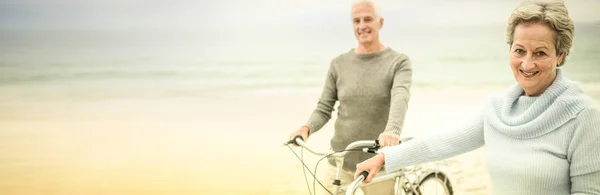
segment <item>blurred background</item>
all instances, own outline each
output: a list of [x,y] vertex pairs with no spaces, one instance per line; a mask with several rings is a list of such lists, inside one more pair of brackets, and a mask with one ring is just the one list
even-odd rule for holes
[[[350,21],[351,0],[320,1],[314,0],[292,1],[283,0],[159,1],[84,1],[0,0],[0,193],[5,195],[44,194],[308,194],[299,162],[287,148],[281,146],[291,132],[303,125],[316,105],[330,60],[356,46]],[[377,2],[385,22],[381,35],[382,43],[410,56],[414,66],[412,95],[403,136],[416,136],[451,129],[479,109],[488,94],[501,91],[515,83],[508,62],[508,46],[505,42],[505,28],[510,14],[519,1],[435,0],[408,1],[382,0]],[[598,0],[567,0],[566,4],[576,28],[572,54],[563,68],[567,77],[578,82],[594,101],[600,102],[600,16]],[[490,184],[484,165],[484,148],[448,160],[459,194],[489,194]],[[326,150],[333,126],[328,124],[308,142]],[[317,162],[309,156],[309,163]]]

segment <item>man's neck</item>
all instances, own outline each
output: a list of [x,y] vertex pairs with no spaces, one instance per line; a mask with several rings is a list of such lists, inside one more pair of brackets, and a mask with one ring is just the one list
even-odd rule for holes
[[356,52],[360,54],[368,54],[375,53],[381,51],[385,49],[385,47],[381,42],[377,41],[377,42],[366,44],[359,44],[357,48],[356,47]]

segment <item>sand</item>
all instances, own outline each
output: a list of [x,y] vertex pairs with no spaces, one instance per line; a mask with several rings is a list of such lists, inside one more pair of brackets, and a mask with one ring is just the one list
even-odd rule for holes
[[[308,194],[300,164],[288,148],[281,146],[292,131],[302,125],[316,105],[319,90],[289,92],[266,91],[219,94],[201,97],[89,100],[75,98],[68,100],[38,98],[37,101],[0,101],[0,192],[4,195],[61,195],[72,194],[101,195],[218,194]],[[428,88],[418,86],[414,88],[402,137],[423,135],[450,130],[465,121],[480,108],[486,95],[503,89],[507,86],[480,87],[476,88],[458,87]],[[447,160],[448,172],[458,194],[488,194],[492,186],[484,166],[485,147]],[[332,122],[310,139],[308,143],[319,149],[328,150],[328,140],[332,134]],[[307,163],[312,167],[317,157],[306,154]],[[598,90],[590,90],[598,101]],[[598,89],[595,85],[588,89]]]

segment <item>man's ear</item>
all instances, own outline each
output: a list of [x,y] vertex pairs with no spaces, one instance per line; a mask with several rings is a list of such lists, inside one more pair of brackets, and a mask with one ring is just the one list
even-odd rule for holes
[[380,17],[379,21],[380,19],[379,23],[380,21],[380,29],[383,28],[384,22],[384,18],[382,17]]

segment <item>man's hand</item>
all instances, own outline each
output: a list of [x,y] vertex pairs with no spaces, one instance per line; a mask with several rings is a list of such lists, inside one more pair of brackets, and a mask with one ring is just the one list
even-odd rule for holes
[[295,131],[291,134],[289,139],[291,140],[295,138],[296,136],[300,135],[304,141],[307,141],[309,130],[310,129],[306,126],[302,126],[301,128]]
[[380,153],[375,156],[356,165],[355,179],[358,177],[361,172],[366,171],[369,173],[367,177],[363,181],[364,185],[370,183],[375,176],[384,164],[385,159],[383,154]]
[[378,139],[380,147],[381,148],[388,147],[386,146],[391,146],[399,144],[400,138],[401,137],[392,133],[384,132],[379,135]]

